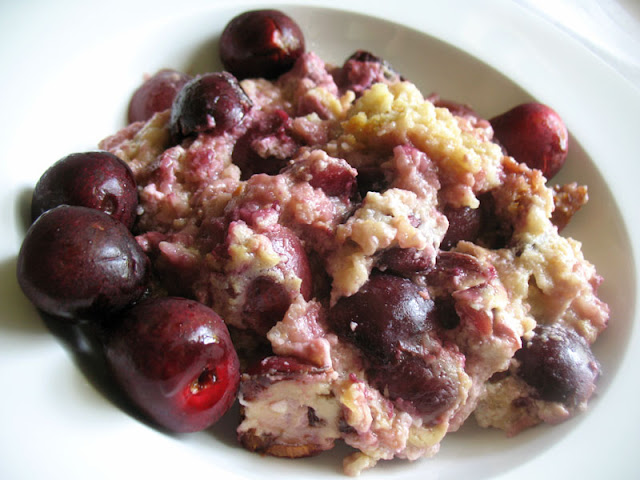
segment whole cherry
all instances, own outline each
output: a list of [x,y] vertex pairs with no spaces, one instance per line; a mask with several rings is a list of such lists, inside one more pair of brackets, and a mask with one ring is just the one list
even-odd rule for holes
[[185,84],[176,96],[172,104],[169,127],[174,140],[179,142],[186,137],[204,132],[215,134],[222,134],[238,126],[252,107],[252,101],[246,94],[234,76],[228,72],[214,72],[197,76]]
[[239,383],[239,360],[224,321],[210,308],[195,301],[179,297],[161,297],[147,299],[132,307],[107,333],[105,343],[106,359],[114,378],[131,400],[140,410],[161,427],[174,432],[191,432],[206,429],[218,421],[234,403]]
[[62,205],[44,212],[29,228],[19,252],[17,264],[17,280],[28,299],[39,309],[51,315],[72,321],[107,318],[138,300],[147,289],[151,273],[150,262],[135,238],[123,223],[99,210],[86,207]]
[[138,88],[131,97],[127,114],[127,119],[129,123],[140,121],[147,121],[156,113],[166,110],[170,108],[176,95],[191,78],[187,73],[169,69],[161,69],[153,75],[146,79]]
[[137,216],[138,196],[135,178],[129,166],[114,154],[106,151],[89,151],[70,154],[58,160],[44,172],[36,184],[32,198],[31,212],[33,221],[45,211],[60,205],[72,205],[88,207],[103,211],[126,225],[131,230]]
[[249,11],[239,15],[229,22],[222,33],[219,50],[221,61],[226,69],[240,79],[255,77],[262,77],[273,79],[292,68],[295,62],[305,52],[305,42],[303,33],[297,23],[289,16],[278,10],[267,9]]
[[552,178],[564,165],[568,153],[569,139],[567,128],[558,113],[546,105],[535,102],[521,104],[491,119],[490,122],[493,128],[495,137],[508,153],[518,161],[526,164],[531,168],[540,169],[547,179]]
[[573,330],[554,325],[544,325],[540,324],[534,330],[534,334],[531,339],[524,341],[522,349],[516,352],[515,357],[520,363],[518,369],[518,375],[527,383],[534,388],[543,400],[563,403],[570,406],[577,406],[589,399],[595,390],[595,383],[600,374],[600,366],[593,354],[587,342]]

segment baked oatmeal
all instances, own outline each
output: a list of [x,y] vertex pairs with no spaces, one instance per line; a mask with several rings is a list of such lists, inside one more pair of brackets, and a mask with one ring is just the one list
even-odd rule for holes
[[[239,398],[242,416],[236,435],[248,450],[284,457],[303,457],[331,449],[340,440],[355,448],[344,461],[344,473],[353,476],[383,460],[398,458],[412,460],[437,454],[442,438],[473,416],[481,426],[499,428],[511,435],[541,422],[558,423],[586,408],[600,370],[589,348],[608,323],[608,306],[596,296],[601,279],[582,253],[580,243],[558,233],[587,199],[586,188],[578,185],[550,187],[542,173],[509,156],[495,140],[491,123],[470,109],[425,95],[387,63],[366,52],[357,52],[341,66],[328,65],[312,51],[303,53],[290,70],[274,79],[248,78],[238,83],[248,100],[241,120],[228,128],[176,133],[171,108],[154,114],[149,120],[134,122],[99,145],[128,163],[136,178],[140,200],[136,239],[152,260],[158,289],[170,294],[187,296],[214,308],[229,326],[243,364]],[[540,372],[548,365],[540,356],[555,352],[560,356],[580,352],[575,369],[559,360],[559,378],[552,386]]]

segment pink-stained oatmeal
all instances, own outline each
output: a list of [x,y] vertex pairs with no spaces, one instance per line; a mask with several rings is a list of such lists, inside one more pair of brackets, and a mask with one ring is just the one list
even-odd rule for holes
[[[135,173],[140,199],[136,238],[153,261],[158,292],[188,296],[212,307],[231,328],[244,363],[239,398],[243,416],[237,429],[239,441],[248,449],[282,457],[302,457],[331,449],[339,439],[356,449],[344,461],[344,472],[353,476],[383,460],[398,458],[412,460],[437,454],[443,436],[458,429],[473,414],[481,426],[499,428],[511,435],[542,422],[557,423],[584,409],[594,388],[584,388],[580,397],[553,399],[524,376],[516,354],[526,342],[536,342],[537,326],[552,326],[576,333],[588,348],[608,324],[609,307],[596,296],[601,279],[582,254],[580,242],[558,234],[586,199],[586,187],[574,185],[551,188],[542,174],[508,156],[494,140],[491,124],[470,109],[422,93],[385,63],[361,52],[339,67],[328,65],[310,51],[299,58],[292,69],[275,80],[245,79],[239,83],[253,104],[243,121],[228,131],[199,133],[175,142],[169,129],[170,111],[159,112],[146,122],[133,123],[99,145],[126,161]],[[420,324],[405,331],[392,323],[378,350],[371,346],[379,333],[357,314],[347,326],[338,323],[338,313],[348,302],[385,288],[390,276],[410,283]],[[442,246],[453,219],[446,212],[459,209],[476,214],[481,224],[472,238],[453,239],[451,249]],[[391,299],[382,306],[397,315],[398,308]],[[398,385],[399,374],[408,385]]]

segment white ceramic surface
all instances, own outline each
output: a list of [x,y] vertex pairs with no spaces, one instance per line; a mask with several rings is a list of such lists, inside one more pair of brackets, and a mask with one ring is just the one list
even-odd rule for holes
[[[216,2],[200,0],[89,3],[77,1],[62,2],[30,1],[0,4],[0,147],[0,379],[0,479],[64,478],[69,479],[157,478],[292,479],[341,478],[341,448],[312,459],[290,461],[266,458],[246,452],[236,445],[231,415],[208,432],[182,436],[163,435],[136,419],[91,368],[53,336],[19,290],[15,280],[16,257],[25,229],[25,211],[31,188],[47,166],[67,153],[93,148],[99,140],[123,126],[128,97],[144,75],[163,67],[202,71],[217,68],[216,39],[229,18],[257,2]],[[576,180],[589,185],[591,201],[575,218],[567,233],[583,241],[585,254],[606,278],[600,293],[612,306],[611,326],[595,346],[604,371],[597,397],[586,414],[559,426],[534,428],[513,439],[471,425],[445,439],[438,457],[413,463],[401,461],[385,462],[363,478],[431,479],[540,478],[640,478],[640,464],[635,457],[640,441],[638,366],[640,362],[637,307],[640,236],[637,208],[638,142],[640,91],[569,36],[511,2],[465,0],[404,2],[329,1],[280,5],[302,24],[310,48],[332,63],[340,63],[357,48],[367,49],[386,59],[427,93],[434,92],[472,105],[487,118],[531,97],[550,104],[562,115],[571,133],[571,155],[557,182]]]

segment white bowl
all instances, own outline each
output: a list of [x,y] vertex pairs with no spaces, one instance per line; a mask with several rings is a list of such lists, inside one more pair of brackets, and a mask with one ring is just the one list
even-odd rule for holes
[[[15,281],[15,260],[26,225],[26,209],[31,189],[46,167],[65,154],[95,147],[98,141],[124,125],[128,97],[145,75],[166,66],[196,72],[218,69],[217,39],[228,19],[249,7],[242,2],[231,5],[194,0],[181,3],[144,1],[131,5],[121,0],[97,6],[77,1],[61,7],[20,2],[0,7],[3,76],[2,91],[0,188],[3,235],[0,239],[0,386],[0,478],[175,478],[178,474],[230,478],[293,479],[302,476],[313,479],[341,477],[342,447],[314,458],[291,461],[264,457],[244,451],[236,444],[232,414],[209,431],[183,436],[164,435],[138,420],[101,379],[100,372],[84,364],[51,333],[21,293]],[[597,395],[586,413],[557,427],[539,426],[509,440],[500,432],[480,429],[471,424],[445,438],[438,456],[413,463],[402,461],[384,462],[364,475],[369,478],[423,479],[545,478],[637,478],[640,466],[633,456],[640,439],[639,389],[634,365],[640,361],[637,321],[639,229],[636,202],[638,176],[637,137],[640,92],[566,35],[512,4],[460,0],[453,2],[371,3],[343,6],[338,1],[325,2],[334,7],[351,8],[384,17],[299,3],[280,6],[301,24],[310,48],[330,63],[339,64],[356,49],[366,49],[384,58],[426,93],[439,92],[443,97],[470,104],[487,118],[534,97],[558,110],[571,132],[570,158],[556,181],[588,184],[591,202],[578,213],[565,233],[582,241],[585,255],[605,278],[600,294],[612,307],[611,325],[594,346],[604,370]]]

